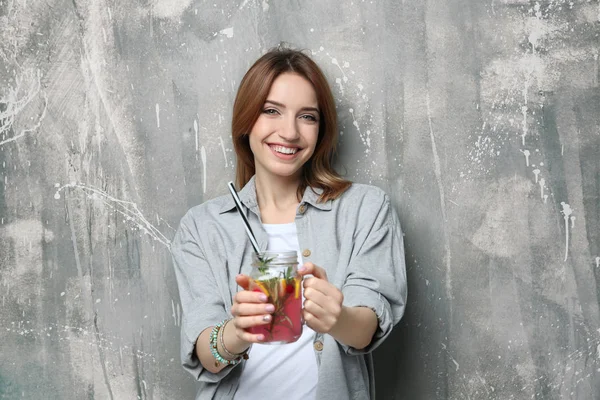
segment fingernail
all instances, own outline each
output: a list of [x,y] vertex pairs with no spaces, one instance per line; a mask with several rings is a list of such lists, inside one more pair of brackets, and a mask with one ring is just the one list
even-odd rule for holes
[[304,266],[300,266],[302,267],[298,268],[298,272],[303,272],[307,270],[308,269]]
[[264,322],[269,322],[271,319],[271,315],[264,315],[262,319],[263,319]]
[[261,334],[257,336],[257,338],[259,341],[263,341],[265,337],[263,337],[265,336]]
[[264,294],[261,294],[259,298],[260,298],[260,300],[264,302],[267,301],[268,297]]
[[269,304],[265,307],[267,313],[268,312],[273,312],[275,309],[274,305],[270,304]]

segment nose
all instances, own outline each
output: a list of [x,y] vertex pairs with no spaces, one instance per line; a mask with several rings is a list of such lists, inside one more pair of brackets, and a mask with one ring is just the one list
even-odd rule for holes
[[291,142],[297,141],[300,137],[298,129],[297,122],[295,117],[291,117],[289,118],[285,118],[283,121],[279,131],[279,136],[286,141]]

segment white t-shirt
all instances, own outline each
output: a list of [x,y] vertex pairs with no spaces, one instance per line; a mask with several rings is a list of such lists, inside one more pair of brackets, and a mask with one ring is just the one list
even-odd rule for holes
[[[304,324],[301,337],[293,343],[278,345],[253,344],[241,375],[238,388],[235,395],[234,400],[278,399],[295,400],[315,400],[318,375],[317,364],[313,347],[313,343],[315,332]],[[286,224],[263,224],[269,238],[267,250],[272,251],[297,251],[300,266],[302,262],[295,222]]]

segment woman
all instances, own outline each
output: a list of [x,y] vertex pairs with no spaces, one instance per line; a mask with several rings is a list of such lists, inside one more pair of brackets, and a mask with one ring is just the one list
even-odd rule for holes
[[399,222],[387,195],[380,189],[343,180],[333,169],[332,162],[337,140],[337,117],[331,90],[321,70],[309,57],[298,51],[278,48],[267,53],[252,66],[240,84],[233,110],[232,136],[237,158],[236,178],[240,197],[261,250],[296,250],[300,257],[299,274],[303,275],[304,300],[303,315],[306,324],[300,338],[294,343],[282,345],[265,345],[263,335],[249,333],[248,328],[270,323],[273,307],[261,293],[248,290],[252,250],[232,199],[228,194],[191,209],[183,218],[171,247],[183,310],[181,345],[183,366],[202,384],[196,399],[374,399],[374,379],[371,352],[380,345],[403,315],[406,298],[406,284],[403,242]]

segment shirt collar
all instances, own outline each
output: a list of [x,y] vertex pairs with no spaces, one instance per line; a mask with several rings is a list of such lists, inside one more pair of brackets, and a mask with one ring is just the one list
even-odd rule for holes
[[[332,207],[332,199],[325,202],[319,202],[318,200],[324,189],[307,187],[304,193],[303,198],[301,203],[305,203],[324,211],[329,211]],[[255,176],[252,176],[245,186],[237,193],[243,205],[250,209],[257,206]],[[224,213],[235,209],[235,204],[231,196],[227,196],[226,200],[221,208],[220,213]]]

